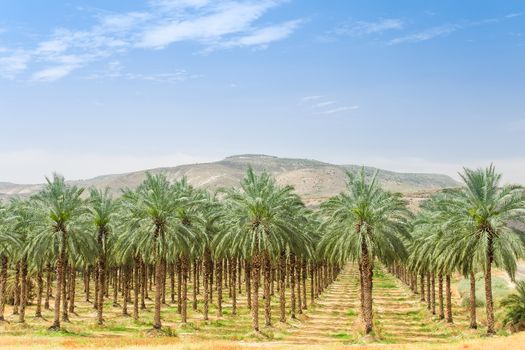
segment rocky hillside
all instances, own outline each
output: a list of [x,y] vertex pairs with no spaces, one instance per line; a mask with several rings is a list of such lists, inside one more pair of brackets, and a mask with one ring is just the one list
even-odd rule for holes
[[[212,190],[222,187],[237,186],[249,165],[256,171],[267,171],[273,175],[280,184],[293,185],[298,193],[308,205],[316,205],[321,201],[342,191],[346,181],[346,171],[357,171],[362,167],[355,165],[336,165],[313,160],[284,158],[262,155],[237,155],[215,162],[154,169],[148,170],[152,173],[164,172],[169,178],[174,180],[186,176],[192,185]],[[385,188],[394,191],[402,192],[412,201],[416,201],[430,192],[447,187],[454,187],[459,184],[447,175],[400,173],[383,170],[379,170],[379,179]],[[144,179],[146,170],[129,173],[99,176],[91,179],[72,182],[85,187],[110,187],[116,195],[122,187],[135,187]],[[38,190],[42,185],[22,185],[7,183],[0,183],[0,198],[5,199],[17,195],[26,196]],[[370,177],[376,169],[369,167],[365,167],[366,174]]]

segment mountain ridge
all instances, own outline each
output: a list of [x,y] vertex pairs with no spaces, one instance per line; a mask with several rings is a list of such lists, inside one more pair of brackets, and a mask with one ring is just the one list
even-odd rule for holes
[[[89,179],[67,181],[85,187],[109,187],[114,194],[119,194],[122,187],[134,188],[144,179],[146,172],[155,173],[165,173],[170,180],[175,180],[185,176],[192,185],[210,190],[215,190],[221,187],[235,187],[243,177],[248,167],[252,167],[256,172],[266,171],[273,175],[279,184],[293,186],[304,201],[309,205],[315,206],[323,200],[339,193],[344,189],[346,182],[346,171],[355,172],[364,167],[366,176],[370,177],[375,171],[379,171],[378,179],[385,189],[402,193],[409,198],[422,193],[429,193],[446,187],[456,187],[460,184],[447,175],[427,173],[402,173],[370,167],[350,164],[338,165],[311,159],[293,158],[283,158],[269,155],[257,154],[241,154],[227,157],[220,161],[204,163],[186,164],[173,167],[162,167],[119,174],[100,175]],[[0,199],[6,199],[16,196],[28,196],[40,189],[43,184],[16,184],[8,182],[0,182]]]

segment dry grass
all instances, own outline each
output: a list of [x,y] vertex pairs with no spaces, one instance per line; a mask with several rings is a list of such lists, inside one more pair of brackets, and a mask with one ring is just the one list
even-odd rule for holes
[[52,310],[44,311],[45,321],[33,319],[34,305],[29,306],[27,312],[27,323],[23,325],[17,323],[17,317],[12,315],[10,307],[5,310],[9,323],[0,323],[0,349],[156,349],[260,349],[341,349],[349,347],[359,349],[383,348],[388,349],[514,349],[525,348],[525,334],[487,339],[480,336],[485,332],[482,326],[478,331],[468,331],[465,310],[457,306],[454,311],[455,325],[449,325],[436,321],[416,297],[390,275],[377,271],[375,283],[376,337],[373,344],[361,335],[357,311],[357,280],[354,276],[342,274],[338,281],[325,292],[315,305],[310,305],[307,314],[299,316],[299,320],[291,320],[286,324],[278,324],[278,298],[273,298],[272,303],[274,327],[262,330],[264,336],[254,335],[251,329],[251,317],[246,305],[246,294],[239,295],[239,314],[232,317],[230,300],[225,289],[224,314],[220,319],[216,315],[216,305],[211,304],[210,321],[202,321],[202,302],[198,306],[198,311],[189,310],[187,326],[182,324],[175,305],[166,305],[162,312],[164,325],[172,329],[174,337],[155,337],[148,333],[152,326],[153,306],[151,301],[147,301],[148,310],[142,311],[139,322],[121,315],[121,308],[112,306],[108,299],[105,308],[106,325],[102,327],[95,325],[96,314],[91,303],[84,302],[81,283],[77,283],[77,314],[71,316],[71,322],[64,324],[65,332],[51,332],[47,330],[52,320]]
[[194,350],[203,349],[226,350],[248,349],[259,350],[267,349],[286,350],[300,349],[317,350],[359,349],[360,350],[381,348],[385,349],[408,350],[441,349],[454,350],[458,349],[479,350],[489,349],[494,350],[521,349],[525,348],[525,333],[521,333],[506,337],[495,337],[442,345],[418,344],[407,344],[341,345],[281,345],[270,343],[239,343],[219,341],[199,341],[190,343],[175,338],[135,339],[102,338],[96,339],[90,338],[88,343],[77,338],[67,339],[52,337],[32,337],[4,336],[0,337],[0,346],[1,350],[40,349],[89,349],[112,350],[116,348],[131,350],[147,349],[158,350]]

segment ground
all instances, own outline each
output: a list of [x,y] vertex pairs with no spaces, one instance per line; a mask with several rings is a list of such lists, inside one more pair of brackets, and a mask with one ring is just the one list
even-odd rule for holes
[[[313,305],[308,304],[308,309],[295,320],[290,320],[285,324],[279,324],[277,297],[272,303],[273,327],[262,329],[262,335],[252,333],[250,313],[246,308],[244,290],[239,299],[239,316],[231,316],[227,289],[225,289],[224,315],[218,318],[214,306],[209,313],[213,316],[209,322],[202,321],[201,304],[197,305],[199,310],[190,312],[188,325],[182,325],[176,311],[176,304],[163,307],[164,326],[172,330],[172,336],[152,337],[148,332],[151,328],[152,306],[150,301],[147,310],[141,312],[141,321],[135,321],[130,317],[122,316],[120,307],[113,307],[108,300],[106,307],[106,325],[101,327],[95,325],[96,313],[91,303],[85,301],[79,282],[79,301],[75,315],[71,315],[71,322],[64,324],[64,331],[56,333],[47,331],[53,311],[45,311],[45,320],[32,319],[34,310],[31,306],[27,313],[27,324],[23,325],[16,322],[16,316],[12,316],[8,307],[9,323],[0,324],[0,349],[52,349],[56,348],[97,349],[124,347],[130,349],[265,349],[271,348],[282,349],[305,348],[312,349],[338,349],[348,345],[358,349],[377,347],[401,349],[478,349],[491,347],[491,350],[512,348],[517,350],[521,344],[525,344],[525,335],[506,336],[506,332],[500,332],[496,338],[483,338],[484,328],[474,331],[468,329],[468,312],[460,306],[459,298],[455,298],[454,325],[447,324],[433,316],[412,292],[393,276],[380,269],[375,270],[374,289],[375,329],[374,337],[364,337],[359,331],[361,327],[358,315],[359,301],[357,272],[355,266],[349,265]],[[478,316],[483,324],[483,313],[481,308]],[[190,308],[192,294],[190,289]],[[264,316],[261,311],[261,323]]]

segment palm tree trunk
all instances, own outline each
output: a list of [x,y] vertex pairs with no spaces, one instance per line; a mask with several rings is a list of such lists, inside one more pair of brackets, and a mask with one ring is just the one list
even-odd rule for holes
[[28,270],[26,258],[24,257],[21,262],[21,279],[20,284],[21,282],[20,289],[20,307],[19,322],[21,323],[25,323],[25,315],[27,300],[27,276]]
[[444,311],[444,305],[443,286],[443,275],[440,273],[439,272],[438,279],[438,286],[439,306],[439,317],[440,319],[444,319],[445,318]]
[[69,312],[74,314],[75,310],[75,306],[76,286],[76,268],[73,266],[71,266],[70,280],[69,299],[70,297],[69,308]]
[[187,299],[188,301],[187,293],[189,268],[188,263],[188,259],[186,255],[182,255],[182,276],[183,280],[182,293],[182,322],[185,323],[187,322]]
[[158,257],[155,266],[155,275],[157,283],[156,282],[155,299],[155,305],[153,329],[161,329],[161,316],[160,318],[161,306],[162,286],[160,282],[161,277],[162,273],[162,261]]
[[307,294],[306,289],[307,271],[307,267],[306,260],[303,260],[302,265],[302,283],[303,297],[303,301],[302,305],[303,309],[307,310]]
[[63,283],[62,290],[62,321],[65,322],[69,322],[68,305],[68,286],[69,288],[68,282],[70,278],[68,278],[69,274],[69,262],[66,258],[62,275],[62,280],[63,278],[62,285]]
[[175,265],[172,263],[169,268],[170,278],[170,295],[171,303],[175,304]]
[[286,262],[286,252],[282,251],[280,256],[279,273],[279,286],[280,318],[280,322],[285,323],[286,321],[286,308],[285,285]]
[[[128,309],[127,311],[128,302],[128,298],[129,278],[129,267],[125,265],[125,266],[122,267],[122,273],[123,271],[122,278],[122,294],[123,298],[122,303],[122,315],[125,316],[129,316]],[[157,281],[160,282],[160,280]]]
[[423,302],[425,301],[425,294],[424,273],[420,273],[420,301]]
[[469,300],[470,318],[470,328],[473,329],[477,329],[476,310],[476,281],[474,271],[470,271],[470,296]]
[[19,315],[20,295],[20,261],[18,261],[15,266],[16,271],[15,276],[14,286],[13,293],[14,293],[13,300],[13,315]]
[[252,326],[255,332],[259,332],[259,289],[260,273],[260,269],[261,265],[260,256],[258,252],[256,252],[253,257],[251,273],[251,278],[253,283],[252,290],[251,310],[252,312]]
[[43,293],[43,273],[41,269],[39,269],[37,275],[37,301],[35,314],[35,318],[42,318],[42,314],[41,310]]
[[54,321],[49,330],[60,330],[60,313],[62,290],[64,278],[64,269],[66,260],[67,238],[67,234],[64,229],[62,232],[62,239],[60,252],[59,257],[57,261],[56,268],[56,289],[55,294],[54,317]]
[[117,307],[119,306],[118,301],[118,285],[119,287],[118,280],[118,276],[119,272],[117,267],[115,267],[113,273],[113,307]]
[[363,293],[364,297],[363,304],[363,317],[365,325],[365,334],[371,333],[373,329],[372,299],[372,267],[369,255],[368,248],[364,239],[361,244],[362,275],[363,283]]
[[247,261],[245,261],[245,276],[246,290],[247,302],[247,306],[251,311],[252,305],[252,287],[251,283],[252,269],[252,264]]
[[197,290],[198,286],[197,273],[197,260],[195,259],[192,264],[193,278],[192,298],[193,296],[192,305],[194,311],[197,311]]
[[104,321],[103,317],[104,299],[104,295],[103,291],[105,287],[105,257],[103,253],[99,258],[98,265],[96,269],[98,276],[98,283],[96,289],[98,293],[96,301],[97,307],[97,325],[103,325]]
[[485,274],[485,290],[486,304],[487,326],[487,335],[495,335],[493,302],[492,289],[492,280],[491,271],[492,263],[494,255],[493,248],[493,238],[490,234],[487,240],[487,246]]
[[[99,295],[100,285],[99,274],[100,276],[100,267],[98,266],[94,269],[94,286],[95,284],[94,297],[93,308],[98,310]],[[100,261],[99,263],[98,265],[100,265]]]
[[426,293],[427,309],[430,310],[431,310],[431,287],[431,281],[430,274],[431,273],[427,272],[426,277]]
[[450,275],[446,275],[446,304],[447,322],[449,323],[453,323],[452,310],[451,291],[451,279]]
[[237,268],[237,258],[232,258],[231,261],[231,267],[230,267],[232,275],[231,287],[232,291],[232,315],[237,315],[237,290],[236,286]]
[[140,285],[141,293],[141,310],[145,310],[146,308],[145,301],[147,289],[147,276],[146,269],[147,267],[143,260],[144,259],[140,259],[140,263],[141,281]]
[[139,301],[140,279],[140,260],[139,258],[136,254],[134,257],[134,280],[133,278],[134,285],[134,289],[133,310],[133,318],[134,320],[138,320],[139,316]]
[[203,285],[204,289],[204,295],[203,316],[204,320],[208,320],[209,318],[209,299],[210,295],[209,290],[210,267],[211,261],[211,251],[207,247],[204,253],[204,261],[203,265],[204,271]]
[[431,275],[431,294],[432,314],[435,315],[436,313],[436,298],[435,287],[435,275],[433,272]]
[[310,276],[310,304],[313,304],[315,300],[315,277],[314,275],[315,271],[313,263],[310,263],[310,270],[309,268]]
[[166,290],[167,272],[167,262],[164,258],[163,260],[162,273],[162,304],[166,305]]
[[297,310],[298,314],[302,314],[302,301],[301,280],[301,263],[300,259],[296,259],[296,275],[297,283],[296,281],[297,289]]
[[50,308],[50,299],[52,292],[52,268],[50,263],[47,264],[46,279],[46,295],[44,305],[44,309],[49,310]]
[[4,321],[5,320],[4,316],[5,308],[5,299],[6,301],[5,295],[7,276],[7,268],[8,260],[6,256],[2,254],[0,262],[0,266],[0,300],[0,322]]
[[223,284],[222,282],[223,278],[222,273],[223,275],[223,265],[222,260],[217,259],[216,262],[216,273],[217,295],[217,316],[220,317],[222,316],[222,310]]
[[271,317],[271,262],[268,254],[265,254],[264,261],[264,281],[265,315],[265,326],[272,326]]
[[294,319],[296,318],[296,309],[295,278],[295,256],[292,254],[290,254],[289,263],[289,277],[290,281],[291,301],[290,299],[291,305],[291,318]]
[[241,258],[238,258],[237,265],[238,286],[238,293],[241,294],[242,294],[242,262]]
[[177,258],[177,272],[177,313],[182,314],[182,265],[181,258]]

